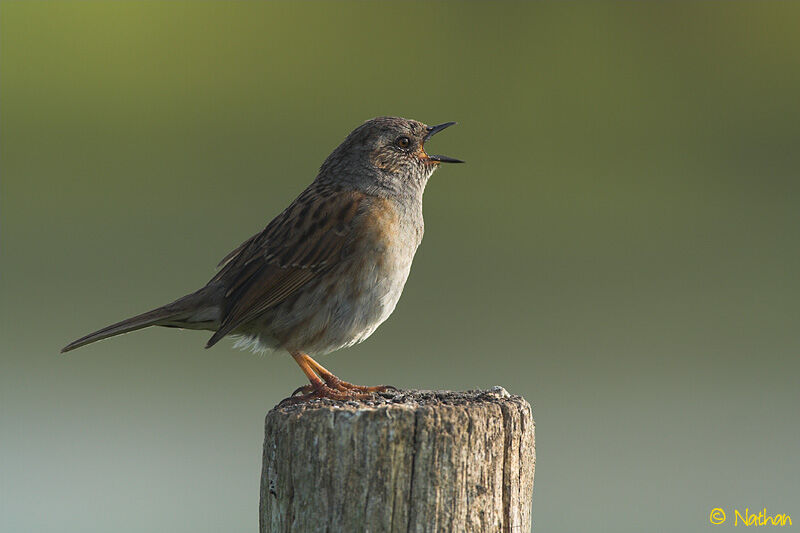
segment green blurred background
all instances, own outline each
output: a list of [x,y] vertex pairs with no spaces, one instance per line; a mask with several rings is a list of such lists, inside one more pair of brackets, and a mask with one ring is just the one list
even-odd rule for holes
[[62,357],[57,349],[82,334],[180,296],[206,283],[220,257],[263,226],[312,180],[321,161],[357,124],[376,115],[400,115],[431,123],[456,120],[461,124],[436,138],[432,150],[468,160],[467,165],[442,168],[428,185],[425,201],[426,233],[403,297],[391,319],[363,344],[322,359],[334,372],[356,383],[459,389],[502,385],[534,404],[538,456],[534,501],[535,531],[704,531],[712,507],[790,513],[800,523],[799,319],[800,167],[800,5],[791,3],[577,4],[81,3],[3,2],[1,8],[2,244],[0,374],[0,528],[3,532],[256,531],[263,416],[305,379],[285,353],[258,357],[225,343],[204,351],[205,333],[152,329],[94,345]]

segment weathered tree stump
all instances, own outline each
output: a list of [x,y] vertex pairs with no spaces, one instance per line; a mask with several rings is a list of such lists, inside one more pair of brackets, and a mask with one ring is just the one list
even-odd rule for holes
[[534,422],[530,405],[523,398],[509,395],[504,389],[497,387],[489,391],[403,391],[365,402],[335,402],[324,400],[274,409],[266,416],[266,421],[260,501],[260,532],[428,532],[433,531],[486,532],[501,531],[528,532],[531,527],[531,504],[535,463]]

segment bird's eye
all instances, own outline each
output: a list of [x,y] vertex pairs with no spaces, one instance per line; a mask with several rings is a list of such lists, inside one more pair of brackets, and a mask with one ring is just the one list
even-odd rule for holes
[[402,137],[397,138],[395,142],[395,144],[399,147],[403,149],[407,149],[410,146],[411,142],[409,138],[405,136],[400,136]]

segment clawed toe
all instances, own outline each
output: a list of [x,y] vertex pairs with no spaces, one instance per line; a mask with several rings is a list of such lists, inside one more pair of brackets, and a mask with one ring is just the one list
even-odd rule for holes
[[[297,388],[292,395],[279,403],[279,407],[298,404],[317,399],[327,399],[339,401],[374,399],[372,393],[352,390],[340,390],[334,389],[326,385],[316,386],[310,385]],[[298,392],[303,394],[297,396]]]
[[342,380],[332,375],[323,375],[322,378],[328,387],[340,391],[355,391],[369,393],[376,393],[383,392],[398,391],[397,388],[389,385],[367,386],[356,385]]
[[311,384],[299,387],[294,391],[290,397],[282,401],[279,406],[301,403],[316,399],[328,399],[341,401],[374,399],[374,393],[396,392],[400,389],[389,385],[369,386],[356,385],[342,380],[323,367],[306,354],[299,352],[291,352],[293,357],[308,378]]
[[373,393],[372,392],[378,393],[385,392],[396,392],[400,390],[395,387],[390,385],[368,386],[362,386],[346,383],[345,386],[350,390],[354,390]]
[[294,397],[298,395],[298,393],[302,393],[303,395],[307,395],[313,392],[315,388],[311,385],[306,385],[297,388],[291,393],[290,397]]

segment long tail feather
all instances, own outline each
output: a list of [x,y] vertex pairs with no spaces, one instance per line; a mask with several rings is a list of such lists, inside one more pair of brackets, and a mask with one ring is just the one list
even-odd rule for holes
[[[203,309],[209,309],[208,305],[204,305],[205,297],[204,291],[202,290],[184,297],[169,304],[116,323],[89,334],[74,341],[61,349],[61,354],[100,340],[156,325],[178,327],[184,327],[194,329],[207,329],[207,325],[215,321],[210,315],[214,315],[213,308],[210,313],[203,313]],[[193,320],[192,316],[206,315],[206,319]]]

